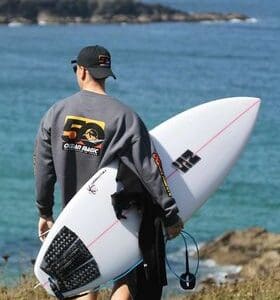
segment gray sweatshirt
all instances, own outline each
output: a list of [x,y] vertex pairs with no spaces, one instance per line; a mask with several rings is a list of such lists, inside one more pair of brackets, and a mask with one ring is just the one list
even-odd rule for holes
[[161,207],[165,216],[165,226],[174,225],[178,220],[178,209],[174,200],[171,195],[162,170],[159,158],[149,136],[147,129],[137,114],[120,102],[112,97],[83,90],[72,96],[56,103],[48,110],[41,122],[35,142],[34,161],[36,188],[36,202],[40,215],[48,217],[52,216],[52,209],[54,202],[54,186],[57,180],[62,192],[62,198],[64,206],[85,183],[91,176],[114,160],[119,159],[135,173],[152,197]]

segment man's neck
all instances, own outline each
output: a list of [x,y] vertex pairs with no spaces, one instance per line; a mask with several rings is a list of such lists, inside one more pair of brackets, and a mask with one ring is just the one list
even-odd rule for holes
[[104,84],[100,84],[96,82],[93,82],[86,84],[80,89],[92,92],[103,95],[106,95],[105,86],[105,82]]

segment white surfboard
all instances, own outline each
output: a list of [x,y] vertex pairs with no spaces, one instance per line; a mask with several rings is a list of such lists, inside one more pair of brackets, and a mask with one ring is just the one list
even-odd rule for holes
[[[141,254],[138,247],[138,230],[141,217],[137,211],[132,209],[126,212],[127,219],[118,220],[111,204],[111,195],[117,191],[117,184],[115,180],[117,171],[117,161],[98,171],[73,198],[59,216],[43,244],[38,255],[35,265],[35,274],[48,293],[53,295],[56,288],[66,298],[95,288],[115,278],[137,264],[141,259]],[[161,158],[165,174],[170,188],[179,208],[181,218],[186,222],[202,204],[215,192],[237,160],[247,142],[256,120],[260,104],[260,99],[244,97],[228,98],[209,102],[190,109],[164,122],[149,132]]]

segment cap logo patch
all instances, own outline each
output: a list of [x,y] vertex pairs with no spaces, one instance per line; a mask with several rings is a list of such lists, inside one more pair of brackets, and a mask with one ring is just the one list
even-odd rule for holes
[[109,56],[105,55],[99,55],[98,62],[99,60],[99,66],[104,67],[110,67],[111,65],[111,61]]

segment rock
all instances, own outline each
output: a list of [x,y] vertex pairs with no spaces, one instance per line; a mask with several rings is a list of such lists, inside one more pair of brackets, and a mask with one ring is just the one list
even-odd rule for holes
[[38,14],[37,19],[37,23],[40,24],[53,24],[57,23],[57,19],[47,11],[42,11]]
[[208,277],[202,281],[201,281],[200,285],[201,284],[205,286],[216,285],[216,282],[214,278],[212,277]]
[[251,278],[257,275],[261,277],[266,276],[274,270],[280,270],[280,234],[266,232],[266,229],[254,227],[243,231],[231,231],[219,237],[215,241],[205,244],[200,250],[200,257],[203,259],[210,258],[214,260],[219,264],[227,264],[242,265],[243,267],[240,274],[243,278]]
[[148,15],[144,14],[139,16],[138,17],[137,19],[139,23],[149,23],[150,21],[150,17]]
[[279,277],[280,271],[280,252],[278,251],[269,251],[265,253],[264,253],[258,257],[250,261],[243,267],[241,272],[240,273],[241,276],[245,278],[265,277],[266,277],[273,272],[277,273]]
[[223,14],[221,13],[196,13],[188,15],[188,19],[190,21],[196,22],[207,21],[224,21],[239,20],[244,21],[248,19],[248,18],[246,15],[234,13]]
[[10,255],[9,254],[6,254],[2,255],[2,257],[5,263],[7,263],[10,257]]
[[7,16],[0,15],[0,24],[7,24],[8,22],[8,20]]
[[101,24],[105,22],[104,19],[104,17],[100,15],[93,15],[90,19],[90,23],[97,24]]

